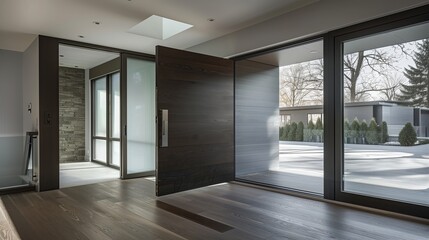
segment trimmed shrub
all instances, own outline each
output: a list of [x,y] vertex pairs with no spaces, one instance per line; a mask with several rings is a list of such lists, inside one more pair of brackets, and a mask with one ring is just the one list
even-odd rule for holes
[[388,142],[389,137],[388,133],[388,129],[387,124],[385,121],[383,121],[381,127],[381,137],[380,135],[381,141],[379,142],[384,143]]
[[306,128],[305,130],[304,128],[303,135],[303,140],[306,142],[312,142],[313,140],[313,129],[310,129]]
[[288,137],[290,130],[290,125],[288,124],[286,124],[284,128],[282,137],[280,138],[284,141],[286,141]]
[[313,132],[316,137],[316,142],[323,142],[323,125],[321,119],[322,118],[317,118],[316,122],[315,129]]
[[296,139],[297,125],[294,121],[291,125],[289,135],[287,139],[289,141],[294,141]]
[[313,122],[311,121],[309,121],[308,124],[307,128],[310,129],[314,129],[315,127]]
[[374,118],[370,122],[368,130],[366,133],[366,140],[368,143],[369,144],[378,144],[380,139],[379,136],[378,130],[378,126]]
[[316,125],[315,124],[315,129],[319,130],[323,130],[323,126],[322,122],[320,118],[317,118]]
[[366,144],[366,134],[368,130],[368,125],[366,121],[367,120],[362,120],[360,128],[360,137],[362,140],[362,144]]
[[407,123],[400,132],[399,135],[399,141],[402,147],[403,146],[413,146],[417,140],[417,135],[415,130],[411,123]]
[[282,140],[284,129],[284,127],[279,127],[279,140]]
[[351,129],[348,119],[345,119],[344,122],[344,143],[349,143],[349,139],[351,136],[351,132],[350,134]]
[[355,118],[352,123],[350,127],[351,131],[350,130],[350,135],[352,139],[352,143],[357,143],[357,139],[359,138],[360,124],[358,119],[356,118]]
[[304,129],[304,125],[302,121],[300,121],[297,126],[297,128],[295,140],[298,141],[303,141],[304,131],[303,133]]

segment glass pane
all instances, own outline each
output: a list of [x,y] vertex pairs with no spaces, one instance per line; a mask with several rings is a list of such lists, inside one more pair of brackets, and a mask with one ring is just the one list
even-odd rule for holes
[[155,170],[155,143],[156,139],[155,112],[155,63],[153,62],[129,58],[127,61],[127,173],[130,174]]
[[106,163],[107,163],[106,152],[106,140],[94,139],[94,160],[100,161]]
[[112,99],[111,100],[111,105],[112,103],[111,110],[111,122],[112,128],[111,137],[114,138],[120,138],[120,73],[116,73],[112,75],[111,94]]
[[103,78],[96,80],[95,79],[94,88],[94,120],[95,136],[106,137],[107,130],[106,126],[107,122],[106,116],[107,112],[107,107],[106,90],[107,88],[106,83],[106,79],[104,76]]
[[345,42],[344,47],[343,67],[344,97],[344,133],[343,191],[382,198],[425,205],[429,205],[429,137],[428,133],[429,123],[429,67],[427,63],[429,59],[429,23],[387,32]]
[[[236,64],[236,174],[238,178],[270,185],[295,189],[312,193],[323,194],[323,84],[323,40],[274,52],[247,59],[247,63]],[[273,84],[267,82],[273,75],[267,66],[272,66],[276,78]],[[264,97],[264,95],[274,96],[274,99]],[[269,102],[275,102],[275,111],[271,110],[274,105]],[[273,146],[278,144],[278,150]]]
[[121,156],[120,146],[120,142],[118,141],[111,141],[111,164],[116,166],[120,166]]

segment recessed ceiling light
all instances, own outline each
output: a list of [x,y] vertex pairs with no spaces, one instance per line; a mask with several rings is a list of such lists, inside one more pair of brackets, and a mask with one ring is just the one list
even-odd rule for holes
[[100,25],[102,23],[98,21],[94,21],[92,22],[96,25]]
[[311,50],[310,53],[313,54],[317,53],[317,51],[315,50]]
[[64,55],[59,55],[59,57],[64,57]]
[[84,38],[84,36],[82,35],[78,35],[79,38]]
[[216,20],[214,18],[210,18],[206,20],[210,22],[212,22]]
[[128,30],[128,32],[148,37],[164,40],[182,32],[194,26],[192,25],[163,17],[153,15],[148,18],[144,20]]

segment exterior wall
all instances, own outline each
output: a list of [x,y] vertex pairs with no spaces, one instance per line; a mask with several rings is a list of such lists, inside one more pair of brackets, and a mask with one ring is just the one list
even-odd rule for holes
[[382,109],[382,121],[386,121],[386,122],[388,126],[388,134],[392,136],[398,136],[400,131],[401,131],[405,124],[409,122],[414,125],[414,109],[413,107],[401,106],[383,106]]
[[315,109],[290,110],[281,110],[280,114],[289,114],[291,117],[291,123],[294,122],[298,123],[298,122],[302,121],[304,124],[304,126],[307,126],[308,122],[307,123],[308,115],[309,114],[321,114],[323,113],[323,109],[321,108],[313,108]]
[[421,110],[421,114],[420,131],[421,135],[419,136],[425,137],[429,137],[429,110]]
[[374,116],[374,109],[372,105],[368,105],[370,106],[351,106],[345,107],[344,114],[344,118],[349,120],[350,123],[357,117],[358,120],[361,121],[365,120],[368,124]]
[[60,158],[60,163],[71,162],[80,162],[85,161],[85,70],[81,69],[59,67],[59,114]]

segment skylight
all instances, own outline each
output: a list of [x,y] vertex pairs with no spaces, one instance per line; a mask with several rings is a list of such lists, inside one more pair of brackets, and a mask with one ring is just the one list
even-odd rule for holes
[[180,33],[194,26],[189,24],[162,17],[155,15],[153,15],[138,24],[131,28],[130,28],[128,32],[148,37],[164,40]]

